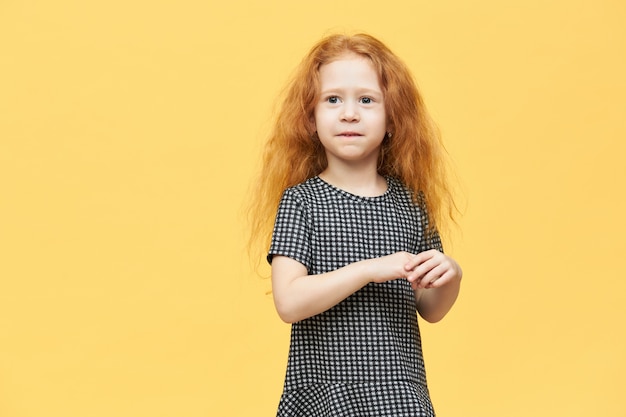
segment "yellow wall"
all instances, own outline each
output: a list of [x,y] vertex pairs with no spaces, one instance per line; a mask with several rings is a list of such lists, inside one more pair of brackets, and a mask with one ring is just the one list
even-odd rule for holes
[[245,256],[240,210],[278,90],[312,43],[331,30],[366,30],[387,42],[412,68],[454,160],[463,189],[465,214],[461,221],[462,234],[448,250],[465,266],[463,293],[453,312],[440,324],[422,326],[431,393],[440,417],[494,416],[625,416],[626,359],[625,194],[626,178],[626,8],[623,1],[320,1],[315,2],[277,1],[4,1],[0,5],[0,417],[270,416],[275,412],[284,372],[289,330],[274,313],[267,282],[256,277]]

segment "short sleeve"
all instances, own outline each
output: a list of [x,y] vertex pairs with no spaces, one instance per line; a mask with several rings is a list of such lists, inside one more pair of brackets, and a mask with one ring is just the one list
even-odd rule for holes
[[309,271],[311,264],[311,241],[310,237],[311,231],[310,212],[304,200],[292,189],[288,189],[284,192],[279,205],[274,226],[271,243],[267,258],[270,265],[274,255],[280,255],[289,257],[303,264]]
[[435,230],[431,235],[425,234],[424,239],[424,244],[423,251],[426,251],[431,249],[435,249],[441,252],[444,252],[443,247],[439,233]]
[[423,227],[424,233],[420,252],[427,251],[433,249],[437,250],[443,253],[444,252],[442,243],[441,238],[439,232],[435,230],[431,232],[428,231],[429,227],[429,217],[430,217],[425,204],[423,194],[420,194],[420,198],[419,207],[422,213],[423,223]]

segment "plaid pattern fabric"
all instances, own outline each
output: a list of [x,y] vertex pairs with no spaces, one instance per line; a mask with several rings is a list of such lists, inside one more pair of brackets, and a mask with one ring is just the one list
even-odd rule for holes
[[[327,311],[292,325],[291,342],[283,394],[277,416],[329,417],[334,416],[434,416],[427,389],[414,294],[407,280],[399,279],[379,284],[371,283]],[[416,253],[433,248],[442,250],[439,236],[426,240],[423,232],[427,226],[427,218],[422,207],[413,203],[410,192],[396,179],[387,177],[388,189],[382,196],[362,197],[350,194],[315,177],[285,191],[278,209],[268,260],[274,255],[288,256],[303,264],[311,275],[325,273],[358,261],[382,256],[401,251]]]

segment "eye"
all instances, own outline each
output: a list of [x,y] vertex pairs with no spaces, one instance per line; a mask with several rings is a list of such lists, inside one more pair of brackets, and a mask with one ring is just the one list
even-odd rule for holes
[[363,97],[360,99],[361,103],[366,104],[370,104],[374,101],[369,97]]
[[333,104],[337,104],[339,102],[339,98],[336,96],[331,96],[327,98],[328,103]]

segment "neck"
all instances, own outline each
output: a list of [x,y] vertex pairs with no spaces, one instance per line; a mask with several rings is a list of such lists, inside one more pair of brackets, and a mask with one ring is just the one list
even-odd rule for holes
[[353,194],[365,197],[370,197],[382,195],[387,190],[387,181],[377,171],[375,166],[364,166],[364,167],[330,164],[323,172],[319,174],[320,178],[336,187]]

